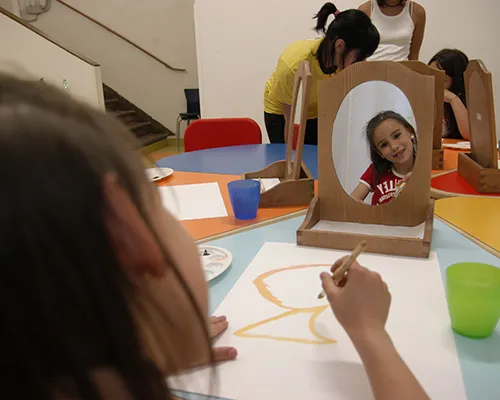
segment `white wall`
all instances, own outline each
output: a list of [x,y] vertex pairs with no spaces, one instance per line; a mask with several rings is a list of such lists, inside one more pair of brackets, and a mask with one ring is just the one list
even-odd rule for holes
[[193,0],[69,0],[71,5],[121,34],[172,66],[186,69],[187,73],[170,71],[162,65],[107,31],[57,2],[53,1],[51,11],[43,15],[33,24],[51,36],[79,52],[93,59],[101,65],[104,82],[170,129],[175,131],[175,122],[179,112],[185,112],[184,88],[198,87],[194,30]]
[[13,12],[13,0],[0,0],[0,7],[1,7],[5,9],[10,12]]
[[69,94],[97,108],[104,108],[104,103],[102,91],[102,84],[100,67],[91,64],[79,58],[5,15],[0,13],[0,71],[15,75],[21,78],[43,79],[47,82],[62,88],[64,79],[69,84]]
[[[296,40],[315,37],[313,16],[326,0],[256,0],[247,2],[231,0],[195,0],[195,11],[199,76],[203,117],[246,116],[256,119],[265,133],[263,121],[263,94],[265,82],[273,71],[280,54],[287,45]],[[464,0],[418,0],[427,10],[427,27],[420,60],[426,62],[439,50],[446,47],[455,47],[461,49],[472,59],[478,58],[483,60],[493,76],[495,88],[497,126],[500,127],[500,59],[497,42],[500,32],[498,17],[500,13],[500,2],[496,0],[476,0],[473,4]],[[339,0],[335,2],[339,9],[357,8],[364,0]]]

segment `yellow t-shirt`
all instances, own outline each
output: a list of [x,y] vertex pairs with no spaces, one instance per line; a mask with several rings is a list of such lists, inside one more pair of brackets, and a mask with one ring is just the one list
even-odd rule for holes
[[308,115],[308,119],[313,119],[318,117],[317,82],[331,76],[325,75],[322,71],[316,56],[319,47],[323,39],[316,39],[314,40],[304,40],[296,41],[286,48],[278,60],[278,64],[276,70],[266,84],[264,99],[264,109],[266,113],[272,114],[283,115],[283,104],[287,104],[291,105],[292,101],[295,76],[301,61],[305,60],[309,62],[312,76]]

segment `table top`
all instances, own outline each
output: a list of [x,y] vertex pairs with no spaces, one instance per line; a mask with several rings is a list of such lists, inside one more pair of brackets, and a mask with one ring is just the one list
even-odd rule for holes
[[[228,249],[233,255],[233,264],[224,274],[210,283],[210,313],[214,312],[260,249],[265,242],[281,242],[296,243],[296,231],[303,221],[303,217],[297,217],[270,225],[233,235],[210,242],[210,244]],[[456,344],[467,394],[469,400],[477,400],[496,399],[500,398],[500,326],[489,339],[477,341],[455,335]],[[500,266],[499,259],[484,250],[445,224],[437,220],[434,225],[432,251],[436,251],[444,280],[446,267],[458,262],[469,261],[482,262]]]
[[[257,171],[272,163],[286,158],[286,144],[261,144],[220,148],[184,153],[164,158],[156,162],[159,167],[171,167],[177,172],[168,184],[202,183],[216,181],[220,183],[220,187],[224,188],[223,195],[228,210],[232,210],[228,202],[228,195],[225,191],[228,180],[236,179],[238,175],[247,172]],[[220,219],[212,226],[209,220],[185,221],[184,224],[195,239],[199,240],[216,235],[227,233],[242,228],[246,228],[264,221],[269,222],[272,218],[279,217],[295,212],[301,208],[290,208],[282,212],[260,209],[258,219],[243,223],[235,219],[232,215],[224,219]],[[317,146],[309,145],[304,145],[303,160],[316,180],[318,175],[318,161]],[[456,168],[460,150],[444,149],[445,168]],[[182,171],[202,173],[217,174],[210,177],[205,177],[201,174],[193,175],[190,179],[189,174],[182,174]],[[432,183],[439,179],[445,179],[440,177],[433,178]],[[437,174],[443,174],[443,171],[432,171]],[[225,174],[234,176],[224,179]],[[444,140],[450,142],[454,140]],[[478,233],[474,230],[474,234]]]
[[162,181],[158,182],[159,187],[163,185],[168,186],[217,182],[219,186],[228,213],[228,217],[223,217],[181,221],[183,225],[193,238],[198,241],[221,234],[227,234],[232,231],[239,230],[253,226],[257,226],[284,216],[302,211],[305,213],[307,206],[296,207],[260,208],[255,219],[244,221],[235,218],[231,207],[227,185],[231,181],[240,179],[239,175],[214,174],[187,172],[175,171],[172,176]]
[[448,171],[451,171],[457,169],[458,165],[458,154],[465,151],[462,150],[450,149],[445,148],[444,150],[443,159],[443,169],[441,170],[432,170],[432,175],[438,175]]
[[[159,161],[158,165],[162,167],[170,167],[178,171],[167,184],[199,183],[210,181],[224,182],[237,178],[241,173],[259,170],[271,163],[285,158],[285,145],[253,145],[200,151],[169,157]],[[244,231],[208,242],[213,245],[225,248],[232,252],[234,257],[232,267],[219,277],[210,283],[210,312],[215,310],[239,278],[264,243],[270,241],[296,243],[296,231],[305,217],[301,216]],[[468,399],[477,400],[500,398],[500,326],[489,339],[478,341],[455,335],[456,343]],[[499,266],[499,259],[483,249],[441,221],[436,220],[434,226],[432,250],[437,252],[443,278],[447,267],[457,262],[470,261],[483,262]],[[470,226],[458,219],[465,203],[453,205],[447,209],[450,199],[437,201],[437,215],[450,224],[464,230],[468,229],[484,243],[490,243],[494,235],[492,230],[497,223],[491,228],[483,230],[484,222]],[[317,148],[313,146],[304,146],[304,161],[313,175],[317,178]],[[205,172],[215,174],[234,174],[223,177],[203,174],[184,174],[179,171]],[[190,222],[184,225],[196,235],[207,228],[189,228]],[[484,207],[473,203],[473,207],[479,216]],[[496,246],[499,242],[493,242],[492,247]],[[487,234],[487,238],[482,235]]]
[[[275,161],[284,160],[286,157],[286,144],[261,144],[259,145],[253,145],[235,146],[211,149],[185,153],[175,155],[161,159],[156,163],[160,167],[168,167],[177,171],[240,175],[244,173],[257,171],[264,168]],[[318,179],[318,157],[317,146],[311,145],[304,145],[303,156],[303,161],[306,165],[315,179]],[[459,150],[444,149],[444,170],[432,170],[433,175],[439,174],[457,168]]]
[[451,197],[436,201],[435,206],[435,215],[459,230],[466,233],[490,248],[497,252],[500,257],[500,198],[488,197]]
[[491,197],[500,197],[500,193],[481,193],[476,190],[460,175],[456,169],[433,177],[431,181],[432,195],[435,198],[440,198],[454,196],[468,196]]
[[[240,175],[244,173],[257,171],[264,168],[273,162],[286,159],[286,144],[262,144],[260,145],[253,145],[235,146],[211,149],[179,154],[161,159],[156,163],[160,167],[168,167],[177,171]],[[317,146],[311,145],[304,145],[303,156],[303,161],[306,165],[315,179],[317,179],[318,173],[318,163]]]
[[[453,196],[479,196],[498,197],[500,194],[487,193],[487,194],[476,191],[457,171],[458,165],[458,155],[463,152],[470,152],[470,150],[450,149],[444,148],[444,166],[443,170],[432,170],[431,193],[432,198],[443,198]],[[457,143],[464,140],[448,139],[444,139],[442,143]],[[500,167],[500,159],[499,161],[499,169]]]

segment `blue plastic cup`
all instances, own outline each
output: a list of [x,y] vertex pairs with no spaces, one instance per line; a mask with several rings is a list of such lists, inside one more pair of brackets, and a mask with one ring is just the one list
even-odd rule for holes
[[239,180],[228,183],[228,187],[229,195],[234,214],[237,219],[243,220],[247,220],[256,218],[260,200],[261,185],[259,181],[253,180]]

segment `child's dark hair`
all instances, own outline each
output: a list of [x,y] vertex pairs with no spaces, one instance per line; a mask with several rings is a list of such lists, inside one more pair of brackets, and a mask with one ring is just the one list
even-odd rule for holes
[[373,141],[373,138],[376,130],[380,125],[380,124],[389,119],[392,119],[398,122],[413,135],[412,139],[414,148],[414,159],[416,156],[417,138],[415,129],[405,118],[398,113],[393,111],[382,111],[372,118],[368,123],[366,127],[366,135],[370,150],[370,157],[376,173],[375,184],[379,181],[381,174],[390,170],[392,163],[389,161],[381,157]]
[[[428,64],[437,63],[439,67],[443,69],[446,75],[452,79],[452,84],[449,90],[460,98],[460,99],[466,107],[466,99],[464,78],[464,74],[469,62],[468,58],[462,51],[455,49],[443,49],[434,55],[431,59]],[[447,103],[445,105],[445,117],[448,123],[448,128],[451,136],[458,137],[462,137],[459,133],[458,127],[451,105]]]
[[[316,31],[325,33],[325,37],[318,50],[317,56],[320,66],[324,73],[334,73],[339,66],[334,66],[335,52],[335,42],[339,39],[343,39],[346,45],[344,56],[350,51],[355,49],[359,51],[357,61],[361,61],[372,55],[379,46],[380,36],[378,31],[366,14],[358,10],[347,10],[340,13],[334,4],[329,2],[324,4],[321,9],[314,18],[317,19]],[[333,14],[335,18],[326,30],[326,25],[328,17]]]

